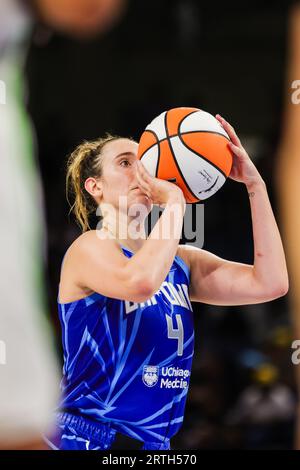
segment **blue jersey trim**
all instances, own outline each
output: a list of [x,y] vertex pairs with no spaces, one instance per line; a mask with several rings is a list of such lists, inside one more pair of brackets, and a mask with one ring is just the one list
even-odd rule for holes
[[86,296],[77,300],[72,301],[68,302],[64,302],[64,303],[59,301],[59,296],[57,296],[57,303],[60,305],[65,305],[63,306],[69,305],[80,302],[85,301],[86,305],[89,305],[96,302],[100,298],[106,299],[107,297],[99,293],[95,292],[87,296]]
[[183,259],[179,256],[177,254],[175,257],[177,261],[180,265],[181,267],[184,271],[188,279],[189,284],[190,282],[190,269]]

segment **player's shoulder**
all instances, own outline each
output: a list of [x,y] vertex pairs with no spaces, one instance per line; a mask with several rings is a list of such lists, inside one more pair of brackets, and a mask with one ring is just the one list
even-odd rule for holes
[[177,255],[181,258],[182,258],[189,268],[191,268],[191,266],[192,260],[195,254],[195,253],[199,253],[205,251],[195,246],[194,246],[186,244],[179,244],[177,250]]
[[70,246],[68,250],[68,255],[73,257],[88,256],[97,256],[101,255],[106,256],[111,256],[115,253],[120,252],[121,249],[115,239],[111,238],[107,234],[100,230],[89,230],[80,235]]
[[193,245],[179,245],[177,254],[184,260],[189,267],[191,271],[197,270],[197,276],[200,273],[198,272],[207,273],[214,269],[218,266],[220,266],[224,263],[229,263],[225,260],[207,250],[197,247]]
[[189,250],[185,247],[188,245],[183,245],[179,244],[177,250],[177,256],[179,256],[185,263],[188,267],[190,270],[190,257]]

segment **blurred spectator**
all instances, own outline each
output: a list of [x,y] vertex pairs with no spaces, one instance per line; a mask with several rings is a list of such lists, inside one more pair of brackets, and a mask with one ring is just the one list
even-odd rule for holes
[[262,364],[253,372],[253,384],[249,386],[244,390],[239,398],[236,406],[231,413],[228,419],[233,423],[246,423],[265,424],[292,419],[295,405],[294,397],[291,391],[285,385],[278,383],[279,373],[276,367],[271,364]]
[[1,215],[2,219],[0,236],[1,284],[0,338],[5,346],[5,359],[0,366],[0,447],[38,447],[40,443],[40,433],[48,424],[51,408],[56,402],[58,373],[51,344],[49,327],[45,317],[46,310],[42,278],[43,249],[41,194],[38,176],[33,156],[33,143],[30,123],[24,111],[24,91],[21,70],[24,55],[23,42],[30,26],[30,20],[27,12],[18,1],[3,0],[0,4],[0,78],[5,85],[4,99],[0,107],[0,180]]
[[84,38],[89,38],[95,35],[109,31],[115,24],[123,14],[128,0],[26,0],[35,11],[41,21],[45,22],[47,26],[63,33]]
[[[253,373],[253,383],[248,386],[240,395],[235,406],[227,415],[227,424],[232,425],[242,425],[244,428],[244,439],[246,448],[271,448],[272,446],[279,448],[289,444],[289,439],[292,433],[295,408],[296,404],[294,395],[290,389],[279,381],[279,371],[273,364],[265,363],[257,367]],[[285,432],[288,428],[290,433]]]

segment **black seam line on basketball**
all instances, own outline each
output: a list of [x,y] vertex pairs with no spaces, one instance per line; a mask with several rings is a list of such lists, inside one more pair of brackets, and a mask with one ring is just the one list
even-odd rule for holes
[[185,179],[177,162],[176,156],[175,156],[171,142],[169,134],[167,127],[167,120],[168,110],[165,115],[164,122],[166,134],[169,145],[169,147],[173,157],[173,159],[178,170],[183,180],[191,194],[195,197],[194,198],[198,200],[199,199],[197,195],[192,191],[189,185]]
[[158,140],[158,155],[156,167],[155,176],[156,178],[158,174],[158,170],[160,161],[161,152],[160,143]]
[[[169,147],[173,157],[173,159],[178,170],[184,182],[190,193],[191,194],[198,200],[198,195],[195,194],[190,187],[183,174],[181,170],[179,165],[178,165],[176,157],[171,143],[171,139],[168,131],[167,122],[167,116],[168,112],[167,110],[164,121],[166,134],[168,143],[169,143]],[[186,117],[196,112],[197,111],[193,111],[184,117]],[[180,123],[178,124],[178,128],[179,130]]]
[[[197,133],[208,133],[222,136],[223,137],[230,142],[231,142],[230,138],[225,136],[225,135],[220,132],[216,131],[206,130],[195,130],[193,131],[189,131],[181,132],[181,135],[183,135]],[[172,137],[174,136],[169,136]]]
[[212,162],[206,158],[201,154],[195,150],[194,149],[190,149],[185,143],[182,138],[180,131],[178,131],[178,136],[182,144],[189,150],[193,152],[197,155],[202,158],[208,163],[217,169],[225,178],[226,179],[227,177],[225,173],[218,167]]
[[[209,133],[217,135],[219,135],[222,137],[223,137],[230,142],[232,141],[223,134],[215,131],[198,130],[194,130],[196,131],[190,131],[182,132],[181,135],[186,135],[194,133]],[[159,140],[155,143],[145,150],[144,154],[142,154],[141,158],[145,153],[151,149],[156,145],[168,139],[167,136],[166,138]],[[148,130],[146,131],[148,132],[152,132],[157,138],[157,136],[154,131]],[[169,136],[170,138],[175,137],[176,137],[176,134]]]
[[199,190],[199,194],[209,192],[216,184],[219,178],[219,174],[216,178],[215,182],[208,188],[204,190],[200,191]]
[[140,159],[140,161],[145,154],[145,153],[151,149],[156,145],[158,145],[158,156],[155,173],[155,177],[157,177],[158,170],[160,158],[160,143],[159,139],[157,135],[153,130],[149,129],[145,129],[145,133],[146,131],[150,133],[155,137],[157,142],[155,143],[151,146],[141,155]]

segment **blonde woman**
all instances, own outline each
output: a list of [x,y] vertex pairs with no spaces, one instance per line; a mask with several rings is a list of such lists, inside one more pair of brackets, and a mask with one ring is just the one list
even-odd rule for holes
[[[61,407],[57,417],[57,433],[46,440],[51,447],[58,449],[109,449],[118,442],[118,435],[123,434],[143,449],[170,449],[170,439],[182,425],[192,366],[194,335],[192,301],[218,305],[237,305],[262,303],[284,295],[288,289],[288,275],[280,236],[268,197],[265,183],[242,146],[234,130],[224,119],[217,115],[218,119],[231,138],[230,146],[235,156],[230,178],[246,185],[250,200],[255,250],[253,265],[228,261],[204,250],[179,244],[186,203],[181,189],[172,183],[152,177],[137,158],[138,144],[130,139],[109,136],[94,142],[85,142],[74,151],[68,162],[67,184],[75,198],[73,208],[84,233],[73,242],[66,253],[62,267],[58,301],[62,331],[64,358]],[[142,224],[154,204],[165,207],[163,213],[147,238]],[[104,216],[101,230],[89,230],[89,214],[99,206]],[[136,205],[142,209],[137,217],[132,209]]]

